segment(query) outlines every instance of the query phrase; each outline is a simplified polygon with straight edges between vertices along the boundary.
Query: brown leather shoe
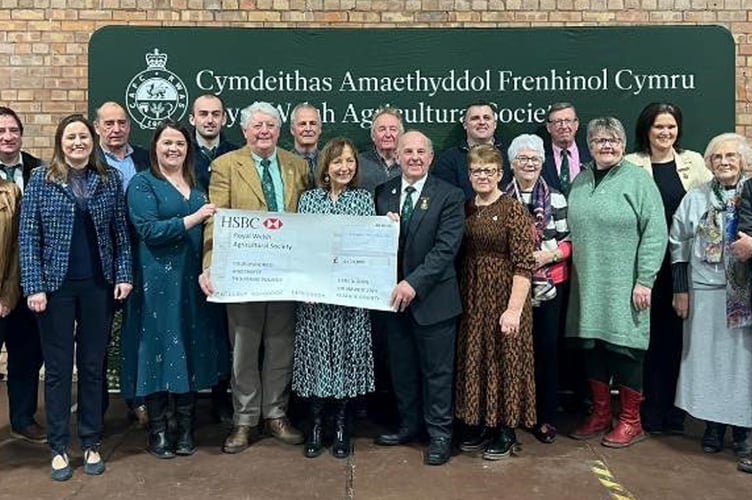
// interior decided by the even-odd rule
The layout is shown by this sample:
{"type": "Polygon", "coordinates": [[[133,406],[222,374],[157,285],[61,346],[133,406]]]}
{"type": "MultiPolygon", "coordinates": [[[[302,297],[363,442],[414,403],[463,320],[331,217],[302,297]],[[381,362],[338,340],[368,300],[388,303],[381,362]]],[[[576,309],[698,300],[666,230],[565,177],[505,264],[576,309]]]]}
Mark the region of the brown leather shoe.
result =
{"type": "Polygon", "coordinates": [[[238,425],[233,427],[232,431],[225,440],[222,449],[223,453],[234,454],[243,451],[249,447],[255,430],[255,427],[243,425],[238,425]]]}
{"type": "Polygon", "coordinates": [[[270,434],[274,437],[285,443],[295,445],[302,444],[304,441],[304,437],[303,433],[294,427],[291,424],[287,417],[278,418],[267,420],[267,428],[270,434]]]}
{"type": "Polygon", "coordinates": [[[133,409],[133,415],[135,418],[135,424],[137,428],[144,429],[148,426],[148,413],[147,409],[145,405],[141,405],[133,409]]]}
{"type": "Polygon", "coordinates": [[[47,442],[46,429],[35,422],[25,428],[19,430],[11,429],[10,434],[12,438],[20,439],[37,444],[43,444],[47,442]]]}

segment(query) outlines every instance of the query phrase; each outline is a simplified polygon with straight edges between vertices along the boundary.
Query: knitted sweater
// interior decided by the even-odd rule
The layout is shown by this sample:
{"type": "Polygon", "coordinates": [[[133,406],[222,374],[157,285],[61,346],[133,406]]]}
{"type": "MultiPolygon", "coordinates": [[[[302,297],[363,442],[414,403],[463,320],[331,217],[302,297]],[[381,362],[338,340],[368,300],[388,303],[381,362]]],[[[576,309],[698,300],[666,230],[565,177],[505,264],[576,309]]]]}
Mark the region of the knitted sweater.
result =
{"type": "Polygon", "coordinates": [[[633,307],[632,294],[636,282],[651,288],[661,264],[667,247],[667,231],[663,207],[659,191],[648,173],[625,160],[613,167],[596,187],[592,165],[575,178],[570,192],[568,218],[573,249],[571,292],[567,323],[567,336],[602,340],[615,345],[644,350],[648,348],[650,317],[650,309],[639,312],[633,307]]]}

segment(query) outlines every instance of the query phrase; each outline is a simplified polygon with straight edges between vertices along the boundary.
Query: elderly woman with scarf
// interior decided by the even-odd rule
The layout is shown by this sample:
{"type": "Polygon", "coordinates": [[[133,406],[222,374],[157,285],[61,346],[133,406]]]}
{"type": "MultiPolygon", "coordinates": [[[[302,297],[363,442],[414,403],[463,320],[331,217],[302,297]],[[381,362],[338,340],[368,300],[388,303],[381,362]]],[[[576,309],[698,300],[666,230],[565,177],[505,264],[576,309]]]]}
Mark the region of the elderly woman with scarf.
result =
{"type": "MultiPolygon", "coordinates": [[[[670,240],[674,281],[674,306],[678,315],[685,320],[682,359],[675,404],[695,417],[707,421],[702,441],[703,452],[712,453],[721,452],[727,425],[732,427],[733,451],[741,458],[750,456],[749,429],[752,425],[752,276],[749,263],[739,260],[750,255],[742,255],[749,236],[742,234],[739,244],[730,245],[737,240],[737,229],[752,233],[752,222],[748,198],[745,218],[739,216],[744,166],[752,164],[752,150],[744,137],[729,132],[711,139],[704,155],[706,164],[714,176],[711,181],[689,192],[679,206],[673,218],[670,240]]],[[[748,185],[744,192],[751,196],[748,185]]]]}
{"type": "Polygon", "coordinates": [[[557,431],[553,424],[557,406],[558,370],[558,337],[561,321],[562,294],[558,293],[557,287],[569,279],[568,260],[571,254],[571,245],[567,223],[567,203],[564,195],[550,187],[540,175],[545,157],[543,140],[535,135],[524,134],[514,138],[508,150],[514,179],[504,189],[507,194],[515,198],[527,207],[534,220],[535,260],[535,270],[532,277],[533,336],[535,367],[537,423],[533,430],[535,437],[543,443],[551,443],[555,440],[557,431]]]}

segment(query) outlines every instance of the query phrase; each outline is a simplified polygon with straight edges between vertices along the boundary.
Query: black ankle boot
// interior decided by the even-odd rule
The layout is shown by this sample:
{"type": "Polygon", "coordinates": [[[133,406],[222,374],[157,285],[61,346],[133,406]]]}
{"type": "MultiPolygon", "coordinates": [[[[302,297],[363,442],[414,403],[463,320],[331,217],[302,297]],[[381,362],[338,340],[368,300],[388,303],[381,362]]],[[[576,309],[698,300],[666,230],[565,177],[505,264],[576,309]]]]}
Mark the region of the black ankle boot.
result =
{"type": "Polygon", "coordinates": [[[194,454],[197,449],[194,439],[195,396],[192,393],[181,394],[176,396],[176,404],[175,409],[177,428],[177,438],[175,448],[175,454],[182,456],[189,456],[194,454]]]}
{"type": "Polygon", "coordinates": [[[719,423],[707,421],[705,430],[701,442],[703,451],[706,453],[717,453],[722,451],[724,438],[726,430],[726,425],[719,423]]]}
{"type": "Polygon", "coordinates": [[[312,423],[312,427],[304,448],[304,455],[309,458],[314,458],[318,456],[323,452],[322,435],[322,426],[324,403],[324,399],[317,397],[312,397],[310,401],[310,407],[312,423]]]}
{"type": "Polygon", "coordinates": [[[496,432],[491,442],[487,447],[482,456],[487,460],[499,460],[511,456],[517,443],[516,434],[514,429],[504,426],[500,426],[496,432]]]}
{"type": "Polygon", "coordinates": [[[347,399],[336,400],[335,431],[335,439],[332,448],[332,455],[337,458],[343,459],[348,457],[351,452],[351,440],[347,418],[347,399]]]}
{"type": "Polygon", "coordinates": [[[483,425],[465,425],[462,436],[462,440],[459,446],[460,450],[464,452],[476,452],[485,449],[489,442],[489,438],[488,429],[483,425]]]}
{"type": "Polygon", "coordinates": [[[149,416],[148,425],[149,433],[147,451],[158,458],[167,459],[175,457],[174,449],[167,437],[167,422],[166,417],[167,395],[164,391],[147,396],[146,401],[147,411],[149,416]]]}

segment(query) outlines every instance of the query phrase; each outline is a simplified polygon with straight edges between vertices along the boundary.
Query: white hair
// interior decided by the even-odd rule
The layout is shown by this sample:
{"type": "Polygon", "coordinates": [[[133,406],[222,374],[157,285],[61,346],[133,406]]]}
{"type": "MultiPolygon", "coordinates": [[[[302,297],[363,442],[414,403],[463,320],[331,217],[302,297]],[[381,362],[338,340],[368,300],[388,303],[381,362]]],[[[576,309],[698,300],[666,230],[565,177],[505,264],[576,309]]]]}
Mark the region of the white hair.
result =
{"type": "Polygon", "coordinates": [[[257,101],[243,109],[240,114],[240,125],[242,129],[246,129],[253,116],[257,113],[262,113],[271,116],[278,127],[281,127],[282,120],[279,111],[273,106],[269,102],[257,101]]]}

